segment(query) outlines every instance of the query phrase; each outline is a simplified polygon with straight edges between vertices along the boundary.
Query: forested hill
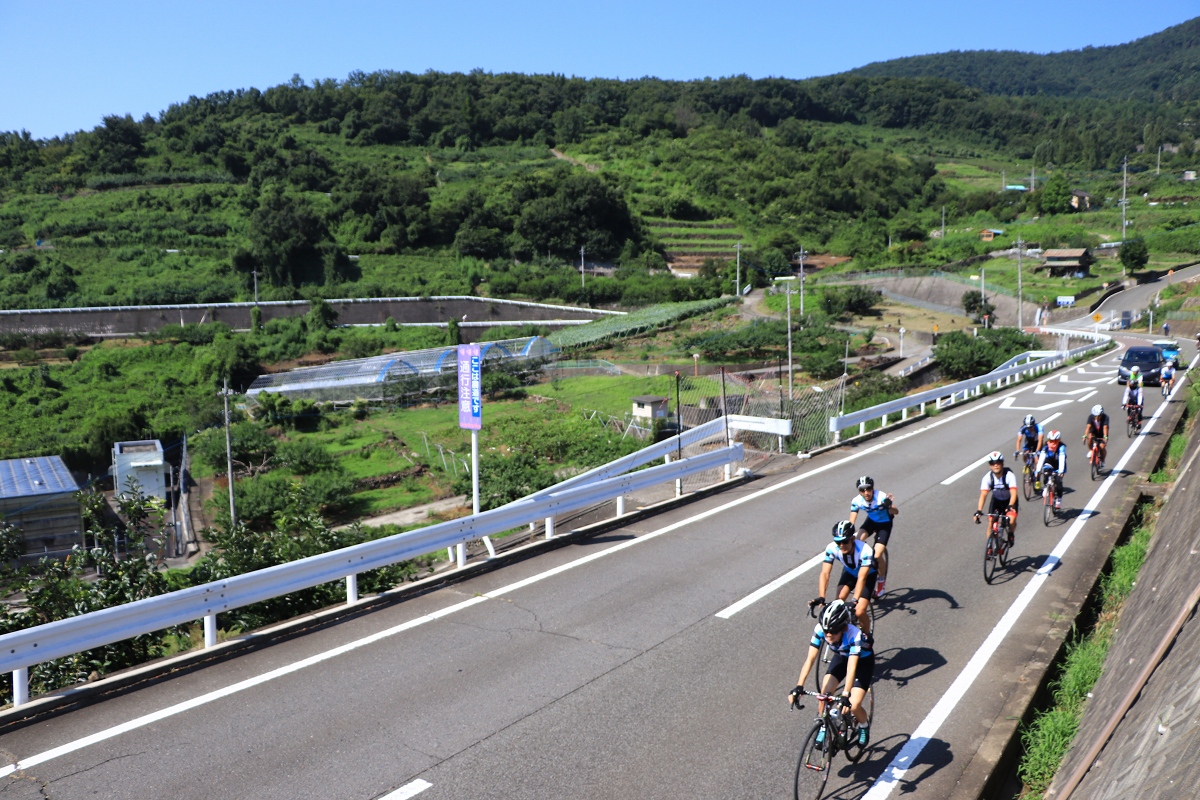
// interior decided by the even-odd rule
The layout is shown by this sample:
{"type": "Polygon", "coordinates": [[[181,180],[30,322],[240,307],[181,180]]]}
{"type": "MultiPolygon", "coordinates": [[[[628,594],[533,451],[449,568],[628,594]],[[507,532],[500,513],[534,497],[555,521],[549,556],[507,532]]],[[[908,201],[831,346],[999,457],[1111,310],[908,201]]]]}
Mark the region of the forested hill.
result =
{"type": "Polygon", "coordinates": [[[847,73],[867,77],[938,78],[948,80],[995,95],[1028,96],[1039,94],[1062,97],[1116,99],[1138,99],[1157,102],[1200,100],[1200,16],[1155,34],[1120,45],[1059,52],[1044,55],[1010,51],[960,51],[903,58],[873,63],[847,73]]]}

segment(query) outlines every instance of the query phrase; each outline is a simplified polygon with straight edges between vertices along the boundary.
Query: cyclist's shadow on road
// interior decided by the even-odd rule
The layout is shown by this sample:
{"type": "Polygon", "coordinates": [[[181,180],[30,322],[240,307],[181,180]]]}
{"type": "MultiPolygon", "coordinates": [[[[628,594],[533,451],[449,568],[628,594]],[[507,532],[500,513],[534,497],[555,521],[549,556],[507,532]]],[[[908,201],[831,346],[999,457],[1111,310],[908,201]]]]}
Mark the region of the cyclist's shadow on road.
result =
{"type": "Polygon", "coordinates": [[[911,681],[946,665],[947,661],[937,650],[925,647],[902,647],[875,652],[876,662],[875,683],[888,682],[902,688],[911,681]]]}
{"type": "Polygon", "coordinates": [[[942,590],[918,588],[897,588],[888,591],[883,597],[874,601],[874,608],[877,619],[884,620],[893,614],[902,614],[913,615],[918,613],[917,604],[932,600],[944,600],[951,609],[957,609],[961,607],[954,596],[942,590]]]}
{"type": "MultiPolygon", "coordinates": [[[[844,763],[837,773],[842,778],[855,778],[854,782],[838,788],[826,797],[841,800],[860,799],[878,779],[885,778],[888,766],[908,742],[910,737],[906,734],[897,734],[872,743],[858,764],[844,763]]],[[[935,738],[927,740],[918,757],[897,782],[901,794],[913,793],[922,781],[953,762],[954,758],[948,742],[935,738]]]]}

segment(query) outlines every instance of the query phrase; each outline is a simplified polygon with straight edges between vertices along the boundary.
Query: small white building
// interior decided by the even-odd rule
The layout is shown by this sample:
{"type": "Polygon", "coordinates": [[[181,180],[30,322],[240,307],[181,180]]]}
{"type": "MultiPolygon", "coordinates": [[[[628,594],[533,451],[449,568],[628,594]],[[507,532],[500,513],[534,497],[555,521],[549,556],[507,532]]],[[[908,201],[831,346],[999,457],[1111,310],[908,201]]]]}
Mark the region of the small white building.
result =
{"type": "Polygon", "coordinates": [[[115,443],[113,450],[113,468],[114,490],[119,495],[127,492],[129,479],[133,478],[137,483],[143,495],[147,497],[157,497],[167,502],[168,497],[165,473],[166,467],[161,442],[156,440],[115,443]]]}
{"type": "Polygon", "coordinates": [[[632,398],[633,407],[632,412],[633,417],[647,419],[666,419],[668,415],[668,398],[659,396],[640,396],[632,398]]]}

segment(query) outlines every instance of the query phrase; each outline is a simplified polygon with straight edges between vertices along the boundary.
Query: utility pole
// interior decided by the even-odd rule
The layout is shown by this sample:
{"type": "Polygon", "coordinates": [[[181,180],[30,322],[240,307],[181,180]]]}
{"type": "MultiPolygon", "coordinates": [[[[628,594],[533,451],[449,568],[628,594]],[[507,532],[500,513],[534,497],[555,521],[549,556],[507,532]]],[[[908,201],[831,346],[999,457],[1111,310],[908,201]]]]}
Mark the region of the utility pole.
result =
{"type": "Polygon", "coordinates": [[[1017,243],[1018,253],[1017,273],[1018,281],[1017,305],[1018,321],[1018,330],[1023,332],[1023,320],[1022,307],[1023,303],[1022,284],[1022,257],[1023,243],[1019,234],[1017,243]]]}
{"type": "Polygon", "coordinates": [[[985,268],[981,267],[980,274],[980,280],[981,308],[984,312],[985,329],[987,326],[986,296],[985,287],[985,268]]]}
{"type": "Polygon", "coordinates": [[[581,246],[580,250],[581,262],[581,288],[585,288],[585,275],[586,271],[585,256],[585,247],[581,246]]]}
{"type": "Polygon", "coordinates": [[[257,307],[259,301],[258,292],[258,272],[256,268],[252,273],[254,281],[254,303],[257,307]]]}
{"type": "Polygon", "coordinates": [[[1006,179],[1006,171],[1002,170],[1002,180],[1001,184],[1000,191],[1004,191],[1007,184],[1006,179]]]}
{"type": "Polygon", "coordinates": [[[1161,161],[1162,145],[1159,145],[1158,152],[1156,170],[1156,176],[1159,176],[1161,173],[1161,161]]]}
{"type": "Polygon", "coordinates": [[[236,516],[234,494],[234,477],[231,452],[231,442],[229,408],[228,400],[231,393],[228,387],[228,378],[223,380],[223,389],[220,393],[224,403],[224,419],[227,454],[227,471],[230,514],[230,532],[236,525],[236,516]]]}
{"type": "Polygon", "coordinates": [[[1035,167],[1031,165],[1030,184],[1030,190],[1031,192],[1035,190],[1035,167]]]}
{"type": "Polygon", "coordinates": [[[804,316],[804,284],[805,278],[804,259],[807,254],[805,250],[801,247],[800,251],[795,254],[799,259],[800,265],[800,314],[804,316]]]}
{"type": "Polygon", "coordinates": [[[943,204],[942,209],[942,213],[941,236],[942,240],[945,241],[945,207],[943,204]]]}
{"type": "Polygon", "coordinates": [[[740,256],[742,248],[742,243],[740,240],[735,246],[737,253],[737,266],[735,286],[735,291],[737,296],[741,297],[740,278],[740,256]]]}
{"type": "Polygon", "coordinates": [[[791,301],[791,286],[796,277],[788,275],[787,277],[777,278],[774,280],[781,281],[787,281],[786,285],[785,294],[787,301],[787,334],[788,356],[788,391],[789,401],[793,396],[793,359],[792,336],[791,301]]]}
{"type": "MultiPolygon", "coordinates": [[[[1122,214],[1122,225],[1120,238],[1122,247],[1125,241],[1127,221],[1126,223],[1127,189],[1127,155],[1123,161],[1123,171],[1122,198],[1120,202],[1122,214]]],[[[1126,270],[1123,263],[1123,280],[1126,276],[1126,270]]]]}

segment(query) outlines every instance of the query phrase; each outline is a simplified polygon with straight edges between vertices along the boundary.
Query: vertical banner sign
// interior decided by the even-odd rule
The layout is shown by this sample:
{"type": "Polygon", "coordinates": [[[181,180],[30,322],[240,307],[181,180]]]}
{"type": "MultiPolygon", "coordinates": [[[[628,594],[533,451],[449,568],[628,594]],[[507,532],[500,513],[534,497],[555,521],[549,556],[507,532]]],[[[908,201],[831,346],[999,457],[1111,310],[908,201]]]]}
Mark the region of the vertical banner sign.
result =
{"type": "Polygon", "coordinates": [[[458,345],[457,352],[459,425],[461,429],[481,430],[482,403],[481,398],[481,361],[480,346],[476,344],[458,345]]]}

